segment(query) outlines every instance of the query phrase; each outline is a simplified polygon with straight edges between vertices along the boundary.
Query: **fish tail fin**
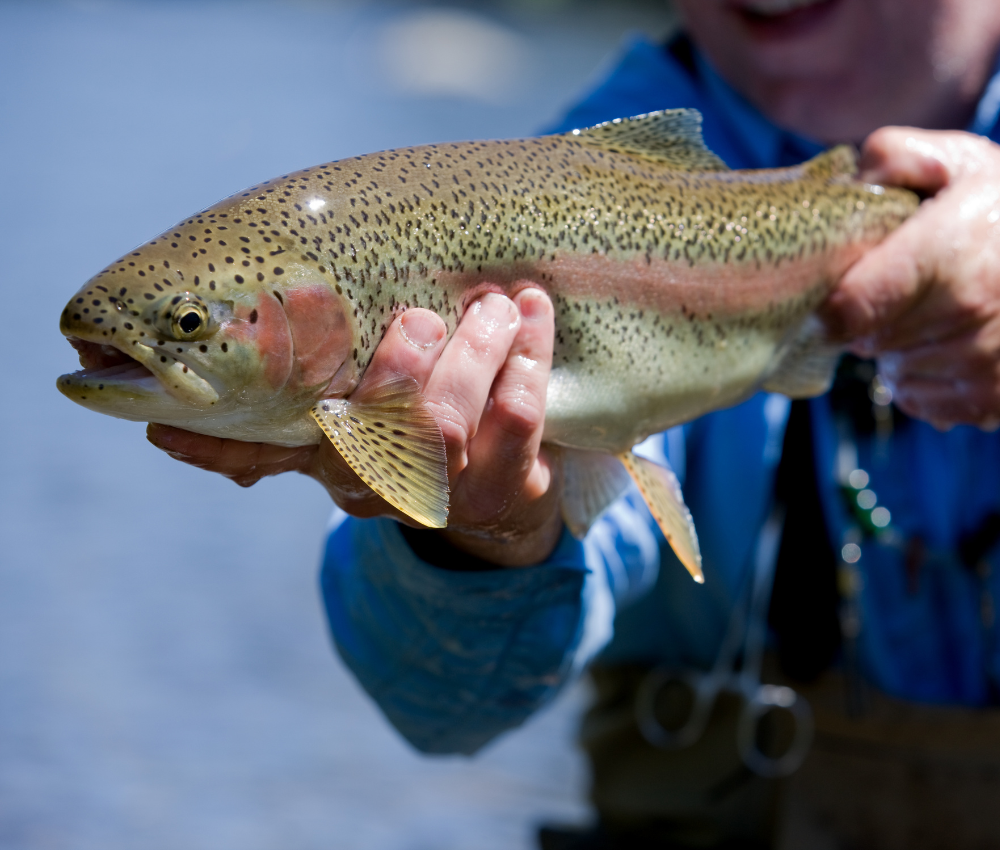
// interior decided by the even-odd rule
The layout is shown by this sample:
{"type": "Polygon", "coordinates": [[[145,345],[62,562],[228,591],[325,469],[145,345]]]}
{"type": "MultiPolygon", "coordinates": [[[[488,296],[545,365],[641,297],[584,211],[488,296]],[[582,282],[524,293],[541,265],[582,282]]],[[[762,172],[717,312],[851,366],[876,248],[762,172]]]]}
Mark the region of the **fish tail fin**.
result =
{"type": "Polygon", "coordinates": [[[827,341],[824,326],[815,316],[809,316],[779,349],[774,358],[768,375],[762,383],[762,389],[783,394],[792,398],[806,398],[821,395],[830,388],[839,359],[843,351],[842,347],[827,341]]]}

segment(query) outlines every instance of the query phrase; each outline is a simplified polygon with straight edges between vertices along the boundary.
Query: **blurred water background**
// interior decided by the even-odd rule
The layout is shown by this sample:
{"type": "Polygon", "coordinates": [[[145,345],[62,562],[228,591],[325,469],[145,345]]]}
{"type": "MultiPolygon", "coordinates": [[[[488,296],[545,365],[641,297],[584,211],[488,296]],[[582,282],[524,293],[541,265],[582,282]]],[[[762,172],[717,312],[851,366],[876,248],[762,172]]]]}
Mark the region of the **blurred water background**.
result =
{"type": "Polygon", "coordinates": [[[532,846],[534,825],[545,819],[583,820],[583,766],[571,745],[582,695],[577,687],[534,721],[473,759],[423,758],[402,742],[344,670],[329,645],[316,587],[317,556],[330,504],[315,483],[288,475],[243,491],[227,481],[178,464],[146,444],[143,425],[112,420],[76,407],[55,392],[54,377],[77,367],[74,353],[57,332],[58,313],[72,291],[107,262],[183,217],[255,181],[332,159],[394,146],[468,138],[508,137],[536,133],[570,104],[631,29],[658,36],[670,25],[665,2],[563,0],[452,4],[301,0],[282,2],[144,2],[120,0],[0,2],[0,232],[3,315],[0,425],[0,847],[21,850],[229,850],[339,848],[374,850],[515,850],[532,846]]]}

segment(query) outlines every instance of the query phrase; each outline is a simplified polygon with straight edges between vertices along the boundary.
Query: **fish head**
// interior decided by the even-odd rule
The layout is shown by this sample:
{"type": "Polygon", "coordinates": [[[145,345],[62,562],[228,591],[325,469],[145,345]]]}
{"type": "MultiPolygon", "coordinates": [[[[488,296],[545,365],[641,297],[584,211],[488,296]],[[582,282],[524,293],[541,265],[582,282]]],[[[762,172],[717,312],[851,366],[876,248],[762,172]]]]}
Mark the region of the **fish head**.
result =
{"type": "Polygon", "coordinates": [[[64,395],[88,408],[120,418],[173,425],[206,434],[294,445],[317,441],[322,437],[307,412],[318,399],[345,396],[358,381],[356,329],[348,299],[323,269],[307,258],[289,236],[269,227],[268,213],[241,217],[238,204],[225,202],[167,231],[113,263],[89,280],[71,299],[61,314],[60,329],[79,353],[82,370],[59,377],[57,386],[64,395]]]}

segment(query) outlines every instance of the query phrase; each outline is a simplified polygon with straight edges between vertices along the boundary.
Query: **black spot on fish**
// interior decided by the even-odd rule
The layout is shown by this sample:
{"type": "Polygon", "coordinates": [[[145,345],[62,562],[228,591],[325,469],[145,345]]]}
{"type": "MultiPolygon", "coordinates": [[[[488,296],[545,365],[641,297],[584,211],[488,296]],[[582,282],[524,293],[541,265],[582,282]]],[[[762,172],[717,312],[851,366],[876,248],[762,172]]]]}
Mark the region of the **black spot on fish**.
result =
{"type": "Polygon", "coordinates": [[[251,324],[255,324],[258,319],[258,313],[256,309],[255,309],[250,313],[249,320],[251,324]]]}
{"type": "Polygon", "coordinates": [[[223,342],[221,346],[221,350],[224,352],[228,352],[228,347],[227,343],[223,342]]]}

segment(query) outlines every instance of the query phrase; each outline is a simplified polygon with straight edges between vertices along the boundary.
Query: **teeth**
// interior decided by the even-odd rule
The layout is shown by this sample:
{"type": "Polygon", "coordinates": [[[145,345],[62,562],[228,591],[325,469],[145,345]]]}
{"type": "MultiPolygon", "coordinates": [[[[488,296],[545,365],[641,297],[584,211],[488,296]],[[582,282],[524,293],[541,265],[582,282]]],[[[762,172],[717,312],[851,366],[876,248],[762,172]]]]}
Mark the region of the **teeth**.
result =
{"type": "Polygon", "coordinates": [[[130,361],[113,366],[97,369],[84,369],[76,374],[80,377],[90,379],[108,379],[115,378],[129,380],[145,377],[152,377],[152,373],[136,361],[130,361]]]}
{"type": "Polygon", "coordinates": [[[761,15],[774,16],[827,2],[827,0],[746,0],[741,4],[744,9],[761,15]]]}

